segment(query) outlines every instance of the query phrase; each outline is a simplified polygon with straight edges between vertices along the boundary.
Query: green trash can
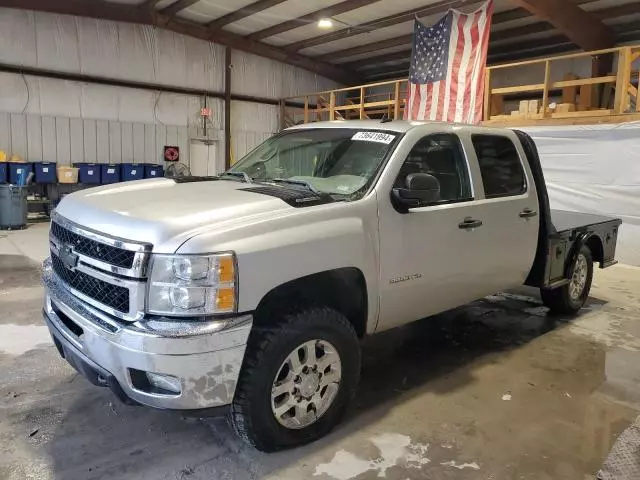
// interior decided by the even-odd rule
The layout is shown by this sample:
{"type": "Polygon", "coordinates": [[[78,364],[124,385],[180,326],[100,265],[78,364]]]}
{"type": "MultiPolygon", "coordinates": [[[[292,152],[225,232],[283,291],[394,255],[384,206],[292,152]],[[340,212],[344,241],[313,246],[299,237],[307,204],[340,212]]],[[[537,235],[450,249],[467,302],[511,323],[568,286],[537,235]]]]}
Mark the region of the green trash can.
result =
{"type": "Polygon", "coordinates": [[[0,229],[4,230],[13,229],[21,229],[26,227],[28,207],[27,204],[27,194],[28,188],[26,187],[8,184],[0,184],[0,229]]]}

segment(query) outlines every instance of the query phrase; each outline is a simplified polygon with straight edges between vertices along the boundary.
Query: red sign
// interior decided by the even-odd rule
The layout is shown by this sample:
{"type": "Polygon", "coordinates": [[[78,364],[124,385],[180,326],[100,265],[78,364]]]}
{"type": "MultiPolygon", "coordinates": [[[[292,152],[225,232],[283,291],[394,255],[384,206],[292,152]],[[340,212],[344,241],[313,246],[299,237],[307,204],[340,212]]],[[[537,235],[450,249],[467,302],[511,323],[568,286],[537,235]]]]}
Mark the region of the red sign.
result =
{"type": "Polygon", "coordinates": [[[179,147],[177,146],[165,146],[164,149],[164,159],[167,161],[179,161],[179,147]]]}
{"type": "Polygon", "coordinates": [[[211,117],[212,113],[212,112],[211,108],[205,107],[202,108],[200,113],[202,117],[211,117]]]}

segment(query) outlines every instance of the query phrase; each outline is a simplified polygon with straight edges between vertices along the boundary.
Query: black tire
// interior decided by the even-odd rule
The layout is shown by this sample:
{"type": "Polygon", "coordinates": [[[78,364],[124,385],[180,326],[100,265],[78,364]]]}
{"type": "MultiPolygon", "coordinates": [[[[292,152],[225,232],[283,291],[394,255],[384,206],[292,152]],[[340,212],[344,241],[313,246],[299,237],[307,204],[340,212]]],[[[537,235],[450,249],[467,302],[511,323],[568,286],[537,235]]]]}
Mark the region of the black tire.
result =
{"type": "Polygon", "coordinates": [[[247,443],[261,451],[269,452],[302,445],[313,441],[325,435],[340,421],[355,393],[360,374],[360,347],[358,338],[352,325],[343,315],[328,307],[310,307],[294,313],[283,314],[276,324],[267,327],[255,326],[250,337],[229,418],[236,433],[247,443]],[[316,339],[325,340],[335,347],[340,357],[342,374],[337,395],[328,409],[315,423],[301,429],[288,429],[279,423],[272,411],[271,404],[271,389],[278,371],[288,355],[304,342],[316,339]]]}
{"type": "MultiPolygon", "coordinates": [[[[569,315],[574,315],[581,309],[588,298],[592,282],[593,274],[593,261],[591,251],[587,246],[583,246],[576,257],[576,262],[582,255],[586,261],[587,272],[586,281],[581,293],[577,298],[573,298],[570,293],[570,284],[551,290],[547,289],[541,289],[541,297],[544,303],[554,314],[569,315]]],[[[570,276],[573,277],[576,265],[575,261],[571,268],[570,276]]]]}

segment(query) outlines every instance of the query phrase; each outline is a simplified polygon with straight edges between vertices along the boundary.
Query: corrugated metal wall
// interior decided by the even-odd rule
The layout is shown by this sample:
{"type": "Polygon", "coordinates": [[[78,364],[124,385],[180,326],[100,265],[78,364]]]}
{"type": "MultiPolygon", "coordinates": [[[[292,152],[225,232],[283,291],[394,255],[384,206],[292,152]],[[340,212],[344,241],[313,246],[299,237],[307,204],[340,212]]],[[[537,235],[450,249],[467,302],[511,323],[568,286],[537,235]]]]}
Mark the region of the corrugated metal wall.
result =
{"type": "MultiPolygon", "coordinates": [[[[132,89],[0,73],[0,149],[32,161],[55,161],[64,164],[79,162],[160,161],[163,145],[180,145],[183,160],[189,163],[189,139],[202,136],[200,109],[204,102],[204,98],[132,89]]],[[[154,27],[11,9],[0,8],[0,63],[133,81],[221,92],[224,88],[224,47],[154,27]]],[[[233,51],[232,93],[277,99],[283,96],[336,87],[335,83],[304,70],[253,55],[233,51]]],[[[233,101],[232,106],[232,148],[236,160],[278,129],[279,108],[268,105],[233,101]]],[[[223,100],[209,98],[206,103],[215,112],[207,127],[211,137],[217,139],[217,156],[219,168],[223,168],[224,156],[223,133],[223,100]]]]}

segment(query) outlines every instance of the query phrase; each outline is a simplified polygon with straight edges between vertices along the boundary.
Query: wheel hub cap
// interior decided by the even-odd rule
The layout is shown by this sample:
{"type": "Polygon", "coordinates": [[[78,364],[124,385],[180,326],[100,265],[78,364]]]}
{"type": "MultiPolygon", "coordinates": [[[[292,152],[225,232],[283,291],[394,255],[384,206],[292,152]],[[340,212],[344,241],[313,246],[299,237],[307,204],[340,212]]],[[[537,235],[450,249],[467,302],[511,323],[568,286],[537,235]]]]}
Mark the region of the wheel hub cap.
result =
{"type": "Polygon", "coordinates": [[[315,393],[318,388],[320,384],[320,378],[318,374],[311,373],[313,374],[305,375],[303,373],[303,377],[299,387],[300,394],[304,397],[309,398],[315,393]]]}
{"type": "Polygon", "coordinates": [[[340,357],[335,347],[325,340],[311,340],[300,345],[289,354],[280,367],[273,383],[271,395],[271,403],[272,411],[277,421],[283,426],[290,429],[299,429],[307,427],[317,421],[331,406],[337,395],[341,379],[341,364],[340,357]]]}

